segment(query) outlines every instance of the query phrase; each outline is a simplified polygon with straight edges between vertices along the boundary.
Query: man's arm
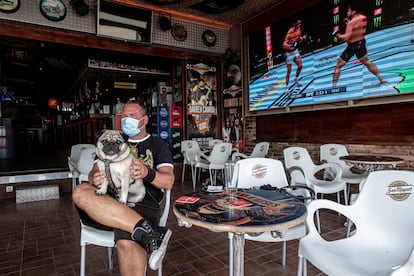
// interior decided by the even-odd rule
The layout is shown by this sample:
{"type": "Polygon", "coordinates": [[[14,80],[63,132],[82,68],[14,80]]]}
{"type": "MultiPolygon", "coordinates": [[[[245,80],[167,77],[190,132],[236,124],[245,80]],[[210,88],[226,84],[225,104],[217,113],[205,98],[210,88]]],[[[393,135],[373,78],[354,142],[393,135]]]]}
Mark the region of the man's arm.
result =
{"type": "Polygon", "coordinates": [[[173,168],[172,166],[163,166],[158,169],[151,169],[146,166],[140,159],[136,159],[131,166],[131,174],[132,178],[137,179],[143,179],[150,182],[151,184],[160,189],[171,189],[173,186],[175,178],[173,168]]]}
{"type": "Polygon", "coordinates": [[[340,33],[335,34],[336,38],[340,40],[347,41],[351,38],[353,29],[353,25],[352,20],[346,25],[346,29],[344,34],[340,34],[340,33]]]}

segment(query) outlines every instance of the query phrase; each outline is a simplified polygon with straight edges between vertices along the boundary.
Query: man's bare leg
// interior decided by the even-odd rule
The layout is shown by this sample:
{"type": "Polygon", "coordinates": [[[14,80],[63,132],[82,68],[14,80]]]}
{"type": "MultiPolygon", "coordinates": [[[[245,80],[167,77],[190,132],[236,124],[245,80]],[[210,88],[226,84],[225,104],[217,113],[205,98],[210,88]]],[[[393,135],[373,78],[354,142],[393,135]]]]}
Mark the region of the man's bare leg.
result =
{"type": "Polygon", "coordinates": [[[79,184],[74,191],[72,197],[76,205],[87,213],[91,218],[100,223],[107,226],[124,230],[131,233],[133,231],[135,224],[143,218],[140,215],[126,205],[119,202],[110,196],[104,195],[95,195],[96,188],[88,183],[79,184]]]}
{"type": "Polygon", "coordinates": [[[145,250],[135,242],[130,240],[118,240],[117,243],[117,247],[119,266],[120,274],[124,276],[144,276],[146,271],[147,259],[147,255],[145,250]]]}
{"type": "Polygon", "coordinates": [[[168,228],[152,225],[140,215],[126,205],[106,195],[95,195],[96,188],[91,185],[86,183],[82,183],[75,188],[72,197],[76,205],[87,213],[91,218],[100,223],[107,226],[120,229],[131,233],[132,240],[137,241],[148,252],[149,258],[149,267],[156,271],[162,262],[166,252],[168,243],[172,233],[168,228]]]}
{"type": "Polygon", "coordinates": [[[291,64],[287,64],[286,80],[286,92],[284,93],[288,93],[289,85],[291,70],[292,66],[291,64]]]}
{"type": "Polygon", "coordinates": [[[302,59],[300,58],[296,60],[297,70],[296,69],[295,82],[298,87],[302,86],[301,85],[301,84],[298,79],[300,74],[303,67],[302,59]]]}
{"type": "Polygon", "coordinates": [[[368,70],[378,78],[381,84],[386,83],[385,79],[381,76],[379,71],[376,65],[372,62],[368,60],[368,56],[366,55],[359,59],[360,62],[366,66],[368,70]]]}
{"type": "Polygon", "coordinates": [[[333,86],[336,86],[340,76],[341,69],[346,63],[343,59],[339,57],[336,65],[335,68],[333,76],[333,86]]]}

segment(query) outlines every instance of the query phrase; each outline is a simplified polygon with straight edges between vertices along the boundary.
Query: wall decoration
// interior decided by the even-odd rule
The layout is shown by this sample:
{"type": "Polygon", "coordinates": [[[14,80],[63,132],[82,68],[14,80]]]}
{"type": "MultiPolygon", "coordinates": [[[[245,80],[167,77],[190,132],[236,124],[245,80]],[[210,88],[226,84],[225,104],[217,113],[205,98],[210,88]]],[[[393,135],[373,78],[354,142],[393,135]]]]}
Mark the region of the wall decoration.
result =
{"type": "Polygon", "coordinates": [[[0,0],[0,11],[6,13],[12,13],[17,11],[20,7],[20,0],[0,0]]]}
{"type": "Polygon", "coordinates": [[[172,27],[171,31],[172,33],[173,38],[178,41],[181,42],[185,41],[187,38],[187,31],[183,24],[175,23],[172,27]]]}
{"type": "Polygon", "coordinates": [[[189,139],[196,139],[201,144],[208,144],[208,140],[216,137],[217,133],[217,85],[216,66],[214,63],[210,63],[195,61],[191,61],[186,64],[187,74],[187,84],[188,90],[187,103],[187,115],[188,113],[187,123],[189,139]]]}
{"type": "Polygon", "coordinates": [[[207,30],[203,32],[202,36],[202,40],[205,45],[209,47],[213,47],[215,45],[216,41],[216,36],[214,32],[210,30],[207,30]]]}
{"type": "Polygon", "coordinates": [[[241,78],[242,76],[240,67],[241,61],[230,62],[225,65],[224,78],[223,102],[222,125],[222,140],[233,144],[233,148],[237,148],[240,152],[244,152],[245,130],[244,125],[245,121],[242,115],[242,95],[241,78]]]}
{"type": "Polygon", "coordinates": [[[59,21],[63,20],[66,16],[66,7],[64,3],[60,0],[41,0],[40,3],[40,10],[43,16],[49,20],[54,21],[59,21]]]}

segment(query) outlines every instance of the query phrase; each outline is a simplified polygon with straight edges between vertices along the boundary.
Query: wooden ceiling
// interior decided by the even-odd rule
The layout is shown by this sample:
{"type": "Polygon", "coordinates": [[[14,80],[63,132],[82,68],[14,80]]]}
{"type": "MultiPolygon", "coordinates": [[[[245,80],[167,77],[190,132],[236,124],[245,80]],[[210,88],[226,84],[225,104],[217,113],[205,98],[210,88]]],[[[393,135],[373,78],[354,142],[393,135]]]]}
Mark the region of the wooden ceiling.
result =
{"type": "Polygon", "coordinates": [[[194,22],[201,23],[218,27],[230,28],[243,23],[251,19],[277,5],[286,1],[287,0],[146,0],[117,0],[115,1],[152,10],[158,12],[168,13],[175,17],[194,22]]]}

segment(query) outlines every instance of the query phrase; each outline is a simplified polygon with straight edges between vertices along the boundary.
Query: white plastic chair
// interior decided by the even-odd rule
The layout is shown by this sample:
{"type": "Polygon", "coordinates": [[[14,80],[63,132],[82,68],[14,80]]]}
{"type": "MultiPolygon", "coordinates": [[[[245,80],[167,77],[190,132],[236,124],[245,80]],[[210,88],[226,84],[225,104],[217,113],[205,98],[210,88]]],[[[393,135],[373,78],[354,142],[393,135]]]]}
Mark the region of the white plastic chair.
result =
{"type": "Polygon", "coordinates": [[[385,170],[370,173],[356,201],[351,205],[341,205],[329,200],[314,200],[308,206],[308,214],[306,220],[308,234],[299,241],[299,253],[298,276],[306,275],[307,271],[306,261],[310,262],[317,268],[327,275],[343,276],[364,275],[413,275],[414,258],[412,250],[414,243],[414,219],[412,219],[412,211],[414,207],[413,183],[414,172],[408,171],[385,170]],[[329,209],[341,213],[353,221],[357,227],[355,233],[349,238],[327,241],[321,236],[315,227],[313,220],[314,213],[320,209],[329,209]]]}
{"type": "MultiPolygon", "coordinates": [[[[83,224],[81,220],[81,236],[80,241],[81,251],[81,255],[80,276],[85,276],[86,250],[86,245],[91,244],[108,248],[108,260],[109,268],[113,270],[112,253],[115,246],[114,237],[113,231],[102,230],[83,224]]],[[[167,222],[169,213],[171,197],[171,190],[165,190],[164,206],[160,220],[158,225],[164,227],[165,227],[167,222]]],[[[158,276],[162,276],[162,262],[158,270],[158,276]]]]}
{"type": "MultiPolygon", "coordinates": [[[[291,185],[306,185],[315,192],[315,198],[318,198],[318,194],[321,194],[321,198],[325,194],[337,193],[337,201],[340,202],[340,197],[339,192],[343,190],[344,196],[344,203],[348,204],[347,195],[347,183],[341,178],[342,174],[342,171],[339,165],[335,163],[326,163],[318,165],[315,164],[306,148],[300,147],[289,147],[284,149],[284,159],[286,168],[288,169],[291,177],[291,185]],[[332,180],[325,180],[317,178],[316,175],[329,168],[337,172],[332,180]]],[[[319,215],[317,214],[318,229],[320,230],[320,224],[319,215]]]]}
{"type": "Polygon", "coordinates": [[[72,178],[72,190],[74,190],[77,184],[77,178],[79,177],[79,173],[76,169],[77,164],[79,161],[80,155],[83,149],[88,148],[95,148],[95,145],[91,144],[76,144],[71,147],[70,157],[69,155],[68,158],[68,165],[70,173],[70,177],[72,178]]]}
{"type": "MultiPolygon", "coordinates": [[[[341,166],[342,170],[342,179],[346,182],[350,184],[359,184],[362,180],[366,178],[368,174],[368,171],[361,174],[355,173],[351,171],[352,166],[348,165],[344,160],[338,159],[342,156],[350,155],[349,154],[345,145],[339,144],[325,144],[320,146],[320,162],[331,162],[336,163],[341,166]]],[[[333,179],[335,172],[327,168],[324,175],[325,179],[333,179]]]]}
{"type": "Polygon", "coordinates": [[[414,246],[409,257],[406,262],[395,270],[393,272],[391,275],[392,276],[401,276],[414,275],[414,246]]]}
{"type": "Polygon", "coordinates": [[[219,143],[223,143],[223,140],[219,139],[212,139],[208,140],[208,145],[209,147],[213,147],[214,145],[219,143]]]}
{"type": "MultiPolygon", "coordinates": [[[[209,171],[210,181],[211,185],[216,185],[217,171],[221,171],[224,176],[224,165],[228,160],[231,154],[232,146],[230,143],[219,143],[214,145],[213,149],[209,155],[207,155],[202,152],[199,153],[196,158],[195,169],[195,175],[197,175],[197,168],[204,169],[208,169],[209,171]]],[[[195,189],[195,180],[193,183],[193,189],[195,189]]]]}
{"type": "Polygon", "coordinates": [[[181,151],[183,156],[182,173],[182,183],[184,183],[185,174],[185,170],[186,166],[190,166],[192,179],[193,187],[195,184],[195,169],[196,157],[201,151],[201,150],[197,141],[193,140],[183,140],[181,143],[181,151]]]}
{"type": "Polygon", "coordinates": [[[232,156],[232,160],[235,161],[242,159],[260,157],[265,158],[268,152],[270,143],[268,142],[260,142],[258,143],[257,143],[253,149],[253,150],[250,155],[248,155],[238,152],[233,153],[232,156]]]}
{"type": "MultiPolygon", "coordinates": [[[[281,161],[269,158],[250,158],[246,159],[240,160],[235,164],[235,167],[232,181],[237,181],[237,188],[251,188],[255,186],[260,186],[270,184],[271,186],[279,188],[288,186],[288,182],[286,177],[285,170],[281,161]]],[[[282,265],[286,265],[286,241],[300,238],[306,234],[306,229],[304,223],[290,228],[285,232],[276,234],[269,232],[262,233],[258,235],[253,235],[245,234],[244,237],[248,240],[266,242],[282,242],[282,265]]],[[[232,248],[232,234],[229,234],[230,244],[229,254],[232,259],[233,255],[232,248]]]]}
{"type": "Polygon", "coordinates": [[[96,146],[93,145],[93,147],[88,147],[81,150],[81,154],[80,155],[79,160],[76,166],[76,170],[79,172],[78,179],[79,183],[80,183],[84,181],[88,181],[88,175],[92,168],[95,160],[96,154],[96,146]]]}

